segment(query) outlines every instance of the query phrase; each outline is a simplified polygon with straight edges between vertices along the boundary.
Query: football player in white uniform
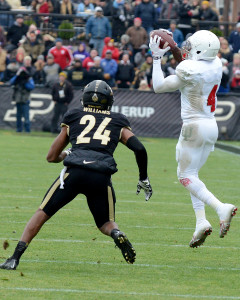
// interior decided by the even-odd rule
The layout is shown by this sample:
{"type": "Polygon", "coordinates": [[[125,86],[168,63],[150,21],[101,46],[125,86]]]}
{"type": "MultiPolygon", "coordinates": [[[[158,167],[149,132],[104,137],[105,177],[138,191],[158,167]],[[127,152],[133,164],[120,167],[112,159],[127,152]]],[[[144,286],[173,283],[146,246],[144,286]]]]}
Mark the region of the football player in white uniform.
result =
{"type": "Polygon", "coordinates": [[[206,187],[204,183],[199,179],[198,174],[199,170],[203,166],[214,146],[218,136],[218,127],[214,115],[217,104],[217,100],[216,93],[219,87],[222,75],[222,65],[220,60],[217,56],[220,46],[219,40],[211,31],[202,30],[195,33],[187,40],[186,45],[182,50],[183,57],[186,58],[176,67],[176,75],[171,75],[165,78],[161,68],[161,59],[166,52],[171,48],[166,45],[164,49],[159,48],[161,37],[157,36],[151,37],[149,46],[152,52],[153,58],[153,86],[155,93],[173,92],[180,89],[181,95],[181,116],[183,124],[178,142],[176,148],[176,159],[178,163],[177,174],[179,180],[182,185],[189,190],[196,217],[196,228],[189,245],[194,248],[203,244],[207,236],[211,234],[212,230],[212,225],[206,220],[204,204],[207,204],[215,210],[219,217],[220,221],[220,238],[224,237],[229,229],[232,218],[236,213],[237,209],[234,205],[220,202],[206,187]]]}

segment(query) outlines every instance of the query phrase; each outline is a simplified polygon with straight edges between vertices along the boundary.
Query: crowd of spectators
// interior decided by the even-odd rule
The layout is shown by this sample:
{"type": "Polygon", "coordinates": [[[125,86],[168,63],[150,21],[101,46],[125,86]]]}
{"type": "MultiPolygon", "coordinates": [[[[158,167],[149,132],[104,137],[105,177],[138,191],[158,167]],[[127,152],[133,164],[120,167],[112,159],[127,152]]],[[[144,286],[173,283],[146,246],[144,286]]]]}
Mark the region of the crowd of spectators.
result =
{"type": "MultiPolygon", "coordinates": [[[[29,26],[25,24],[25,15],[17,14],[10,27],[5,26],[5,14],[0,14],[0,19],[2,26],[0,26],[0,80],[2,84],[9,83],[21,66],[25,64],[25,58],[28,57],[26,69],[36,85],[43,85],[52,88],[59,78],[59,73],[64,72],[66,78],[73,86],[82,87],[94,79],[103,79],[113,88],[129,88],[149,91],[152,87],[152,57],[148,45],[150,32],[154,29],[159,27],[159,19],[161,25],[173,33],[173,37],[180,48],[188,37],[195,32],[199,21],[219,21],[219,14],[210,1],[193,1],[183,0],[179,1],[167,0],[137,0],[130,2],[126,0],[94,0],[94,3],[90,0],[36,0],[32,1],[8,0],[0,0],[0,11],[8,11],[12,9],[18,9],[24,5],[37,13],[45,13],[47,16],[41,16],[41,22],[45,23],[49,22],[49,13],[68,15],[75,15],[84,20],[85,24],[85,32],[79,41],[77,35],[73,45],[70,40],[62,40],[58,36],[42,30],[33,23],[29,26]],[[166,20],[166,25],[162,21],[166,20]]],[[[220,91],[225,92],[233,91],[240,92],[240,21],[227,38],[220,37],[221,48],[219,53],[223,66],[223,78],[220,91]]],[[[166,76],[174,74],[177,64],[170,52],[163,62],[163,70],[166,76]]],[[[211,29],[213,25],[207,22],[201,25],[201,29],[211,29]]]]}

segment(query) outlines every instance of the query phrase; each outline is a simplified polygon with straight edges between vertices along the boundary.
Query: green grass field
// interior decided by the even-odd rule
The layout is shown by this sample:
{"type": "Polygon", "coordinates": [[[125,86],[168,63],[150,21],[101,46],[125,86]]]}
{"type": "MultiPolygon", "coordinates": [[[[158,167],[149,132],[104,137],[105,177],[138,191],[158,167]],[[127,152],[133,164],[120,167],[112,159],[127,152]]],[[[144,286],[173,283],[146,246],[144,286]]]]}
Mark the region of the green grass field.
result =
{"type": "MultiPolygon", "coordinates": [[[[135,265],[128,265],[123,259],[119,249],[115,248],[112,240],[99,232],[96,228],[83,196],[79,196],[50,220],[31,244],[23,256],[17,271],[0,270],[0,299],[113,299],[240,299],[240,235],[239,231],[240,219],[238,215],[233,219],[230,231],[224,239],[218,238],[219,228],[217,215],[208,207],[206,208],[207,216],[213,227],[213,232],[202,247],[192,250],[188,245],[195,227],[195,218],[188,192],[178,183],[176,175],[175,148],[177,140],[144,138],[142,141],[146,147],[149,155],[149,176],[153,187],[154,193],[149,202],[145,202],[143,194],[136,196],[136,185],[139,178],[134,156],[126,147],[119,145],[115,155],[118,165],[119,172],[112,177],[117,198],[116,213],[116,220],[122,230],[126,233],[137,251],[137,259],[135,265]]],[[[47,189],[63,168],[61,164],[47,164],[45,157],[54,137],[49,135],[20,135],[7,131],[0,131],[1,167],[0,212],[0,244],[7,240],[10,246],[5,250],[0,247],[0,258],[1,262],[11,255],[24,228],[26,223],[38,207],[47,189]]],[[[240,156],[218,150],[214,151],[200,173],[200,177],[211,191],[224,202],[230,202],[240,207],[239,190],[240,169],[239,171],[240,156]]]]}

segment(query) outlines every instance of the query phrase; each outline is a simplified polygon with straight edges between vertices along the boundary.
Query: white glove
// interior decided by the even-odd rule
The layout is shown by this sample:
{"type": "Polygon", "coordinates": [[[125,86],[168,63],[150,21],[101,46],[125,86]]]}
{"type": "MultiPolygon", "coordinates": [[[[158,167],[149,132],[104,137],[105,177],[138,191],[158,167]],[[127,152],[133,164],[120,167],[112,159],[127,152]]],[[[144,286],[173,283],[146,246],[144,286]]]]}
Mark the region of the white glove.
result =
{"type": "Polygon", "coordinates": [[[137,185],[137,190],[136,194],[138,195],[140,193],[141,189],[143,189],[145,193],[145,200],[147,201],[151,198],[153,191],[152,192],[152,187],[151,187],[149,179],[148,178],[144,180],[139,180],[138,184],[137,185]]]}
{"type": "Polygon", "coordinates": [[[123,15],[120,15],[119,18],[123,23],[126,19],[127,18],[123,15]]]}
{"type": "Polygon", "coordinates": [[[65,150],[62,152],[66,153],[67,156],[71,154],[72,150],[72,148],[69,148],[65,150]]]}
{"type": "Polygon", "coordinates": [[[165,53],[171,49],[170,46],[169,46],[164,49],[160,49],[159,46],[161,39],[162,38],[156,35],[155,36],[150,38],[149,48],[151,49],[152,54],[153,58],[157,59],[161,59],[164,55],[165,53]]]}

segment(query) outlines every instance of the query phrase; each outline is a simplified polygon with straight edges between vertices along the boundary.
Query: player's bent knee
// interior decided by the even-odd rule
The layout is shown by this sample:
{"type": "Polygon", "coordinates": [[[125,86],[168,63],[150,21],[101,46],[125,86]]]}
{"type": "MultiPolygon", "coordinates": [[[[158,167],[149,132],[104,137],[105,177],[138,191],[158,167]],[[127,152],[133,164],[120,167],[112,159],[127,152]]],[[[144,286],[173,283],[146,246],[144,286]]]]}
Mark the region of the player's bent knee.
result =
{"type": "Polygon", "coordinates": [[[179,178],[179,182],[185,187],[186,187],[191,183],[193,182],[189,179],[191,178],[179,178]]]}

